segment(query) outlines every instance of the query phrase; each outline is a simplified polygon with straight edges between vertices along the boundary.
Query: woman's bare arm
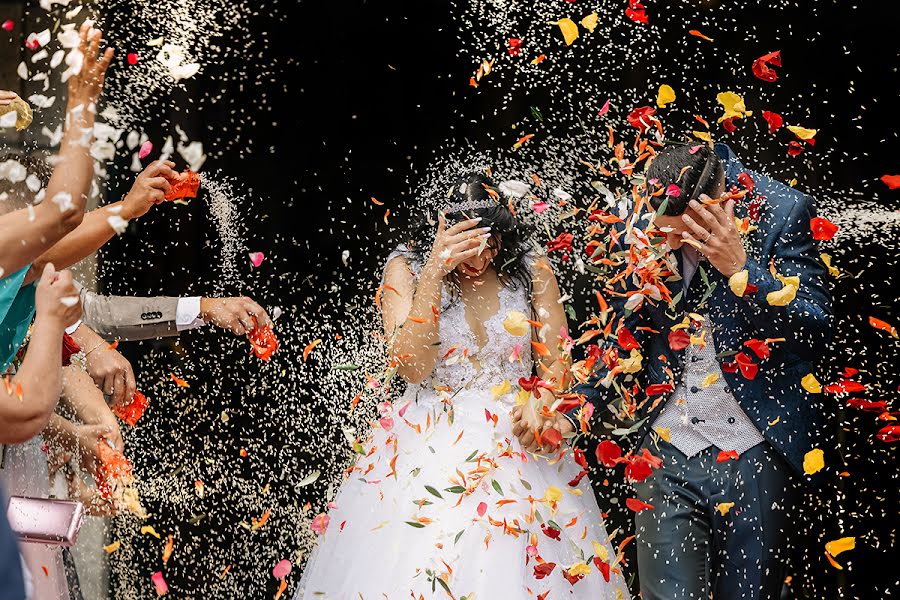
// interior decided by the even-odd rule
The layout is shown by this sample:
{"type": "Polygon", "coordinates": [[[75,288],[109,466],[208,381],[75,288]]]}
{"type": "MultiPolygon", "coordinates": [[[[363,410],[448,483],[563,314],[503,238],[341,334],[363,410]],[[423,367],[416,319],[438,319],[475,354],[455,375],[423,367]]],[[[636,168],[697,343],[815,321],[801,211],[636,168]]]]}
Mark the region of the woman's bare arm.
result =
{"type": "MultiPolygon", "coordinates": [[[[81,30],[81,45],[79,49],[85,56],[81,71],[69,78],[65,131],[60,147],[59,159],[47,187],[44,202],[33,208],[15,211],[0,217],[0,270],[8,274],[15,272],[32,262],[82,222],[94,172],[90,150],[92,142],[97,100],[101,92],[106,70],[112,58],[113,50],[108,48],[101,56],[99,50],[101,32],[85,24],[81,30]]],[[[36,279],[42,271],[42,266],[29,281],[36,279]]]]}
{"type": "Polygon", "coordinates": [[[489,235],[489,228],[473,229],[480,219],[470,219],[447,227],[444,217],[440,214],[438,228],[433,247],[417,281],[405,260],[400,257],[391,260],[385,270],[385,284],[382,290],[382,310],[385,330],[393,357],[398,357],[401,363],[398,372],[403,378],[412,383],[420,383],[431,374],[438,360],[439,344],[439,315],[443,278],[465,260],[478,254],[483,239],[489,235]]]}
{"type": "Polygon", "coordinates": [[[532,266],[533,276],[532,304],[538,320],[544,325],[543,329],[546,333],[546,340],[540,340],[549,352],[549,356],[540,356],[537,352],[533,352],[534,361],[540,377],[546,381],[556,381],[555,389],[561,391],[567,388],[565,379],[568,375],[570,360],[568,353],[562,352],[563,341],[560,337],[564,334],[568,336],[567,320],[564,309],[560,301],[561,295],[555,275],[546,257],[539,257],[532,266]]]}
{"type": "Polygon", "coordinates": [[[420,383],[432,372],[437,362],[439,350],[439,319],[435,318],[432,308],[439,309],[440,305],[443,274],[432,268],[424,268],[417,282],[405,258],[397,257],[390,261],[386,268],[381,300],[384,326],[392,357],[399,357],[400,365],[398,372],[403,378],[412,383],[420,383]]]}

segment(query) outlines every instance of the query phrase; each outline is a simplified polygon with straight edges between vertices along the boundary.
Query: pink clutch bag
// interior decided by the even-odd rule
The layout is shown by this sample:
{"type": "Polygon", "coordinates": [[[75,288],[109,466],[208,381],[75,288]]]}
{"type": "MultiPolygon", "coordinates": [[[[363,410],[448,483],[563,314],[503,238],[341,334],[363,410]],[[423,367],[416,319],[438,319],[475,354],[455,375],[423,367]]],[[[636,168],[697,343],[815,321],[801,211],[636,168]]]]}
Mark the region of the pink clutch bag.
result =
{"type": "Polygon", "coordinates": [[[85,515],[83,505],[79,502],[52,499],[11,496],[7,511],[7,515],[10,526],[20,541],[30,543],[38,543],[63,546],[74,546],[85,515]]]}

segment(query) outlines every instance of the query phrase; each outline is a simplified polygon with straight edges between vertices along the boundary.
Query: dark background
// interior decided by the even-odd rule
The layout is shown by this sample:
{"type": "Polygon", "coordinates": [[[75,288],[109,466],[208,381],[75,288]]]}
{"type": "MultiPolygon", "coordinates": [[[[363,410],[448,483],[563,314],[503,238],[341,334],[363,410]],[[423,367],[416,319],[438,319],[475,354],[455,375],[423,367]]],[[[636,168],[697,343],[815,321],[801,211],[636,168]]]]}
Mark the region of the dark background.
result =
{"type": "MultiPolygon", "coordinates": [[[[310,315],[331,306],[338,323],[344,302],[373,292],[358,282],[373,281],[385,247],[405,226],[409,211],[398,208],[423,168],[455,145],[510,146],[510,124],[527,123],[538,133],[560,133],[572,125],[558,99],[544,89],[522,89],[498,111],[503,89],[488,82],[477,91],[466,85],[475,65],[460,53],[459,26],[447,1],[407,2],[341,0],[278,5],[247,16],[247,33],[220,41],[236,52],[172,93],[152,98],[144,127],[152,134],[172,133],[176,122],[211,152],[203,171],[219,171],[237,179],[248,250],[265,250],[268,259],[258,271],[243,263],[244,285],[223,292],[251,295],[268,306],[281,305],[297,341],[282,351],[281,363],[261,369],[247,363],[246,346],[209,330],[187,334],[177,343],[128,344],[125,350],[141,373],[142,387],[171,402],[172,415],[155,406],[131,441],[138,475],[160,487],[146,495],[158,531],[177,531],[180,546],[165,572],[175,597],[270,597],[277,584],[268,572],[277,559],[294,557],[298,511],[284,510],[250,540],[236,522],[258,515],[259,504],[232,501],[229,488],[236,481],[270,483],[281,502],[299,506],[308,500],[321,507],[321,486],[292,490],[300,469],[316,461],[294,443],[299,436],[341,445],[341,434],[328,419],[291,423],[280,410],[286,388],[301,405],[314,391],[273,384],[285,371],[304,368],[297,351],[318,335],[305,329],[310,315]],[[219,492],[188,510],[155,498],[192,491],[192,480],[220,476],[226,462],[234,479],[221,478],[219,492]],[[190,375],[191,391],[169,391],[168,370],[190,375]],[[218,588],[218,574],[231,557],[234,587],[218,588]],[[541,106],[548,118],[543,124],[530,121],[530,106],[541,106]],[[262,65],[275,74],[262,79],[246,75],[262,65]],[[256,449],[245,462],[236,458],[236,447],[256,449]],[[381,221],[385,207],[395,209],[390,228],[381,221]],[[352,269],[342,266],[340,254],[352,250],[352,269]],[[240,416],[222,424],[220,411],[233,410],[240,416]],[[387,204],[382,208],[368,201],[372,195],[387,204]],[[187,522],[201,513],[206,516],[193,526],[187,522]]],[[[816,147],[795,160],[785,157],[786,136],[778,144],[760,135],[759,118],[727,139],[749,167],[800,179],[802,188],[839,195],[820,199],[841,210],[842,196],[871,198],[895,211],[900,200],[876,179],[900,171],[896,122],[898,92],[896,20],[884,12],[891,3],[807,2],[788,5],[749,2],[724,9],[713,4],[647,2],[652,21],[666,23],[658,46],[672,50],[635,63],[622,79],[602,82],[609,91],[647,84],[643,100],[616,108],[620,124],[630,107],[653,102],[658,84],[666,81],[683,93],[667,125],[670,132],[692,128],[690,114],[712,115],[715,93],[731,85],[761,88],[748,69],[754,57],[779,48],[786,62],[768,105],[803,107],[802,125],[821,128],[816,147]],[[716,44],[700,45],[684,31],[702,27],[711,14],[731,27],[708,32],[716,44]],[[745,70],[735,73],[721,57],[739,55],[745,70]]],[[[883,598],[896,586],[896,514],[898,505],[896,451],[873,438],[880,425],[869,414],[840,411],[835,399],[842,463],[828,468],[849,473],[823,504],[810,503],[814,532],[805,538],[806,553],[795,578],[797,595],[816,598],[883,598]],[[857,548],[837,558],[846,570],[839,573],[826,564],[823,542],[844,535],[857,535],[857,548]]],[[[896,227],[859,238],[848,231],[831,250],[842,268],[862,275],[835,285],[839,335],[830,358],[820,366],[820,380],[833,382],[844,365],[860,368],[873,398],[897,401],[897,342],[866,327],[869,313],[896,324],[896,227]]],[[[215,230],[201,201],[187,206],[162,206],[104,249],[101,261],[102,286],[109,292],[136,294],[208,294],[220,284],[215,230]]],[[[145,537],[131,540],[134,555],[114,554],[113,597],[150,597],[149,573],[160,568],[157,544],[145,537]]],[[[108,32],[113,44],[125,46],[142,24],[108,32]]],[[[112,180],[111,198],[126,192],[125,174],[112,180]]],[[[133,523],[119,522],[113,535],[133,535],[133,523]]]]}

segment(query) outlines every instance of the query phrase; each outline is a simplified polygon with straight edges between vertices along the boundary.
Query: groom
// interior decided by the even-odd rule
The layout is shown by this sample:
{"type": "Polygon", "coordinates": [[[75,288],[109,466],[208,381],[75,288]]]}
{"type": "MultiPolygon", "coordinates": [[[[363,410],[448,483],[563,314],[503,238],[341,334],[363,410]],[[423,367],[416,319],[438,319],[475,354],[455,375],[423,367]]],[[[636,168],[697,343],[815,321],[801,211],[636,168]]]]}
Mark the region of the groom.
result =
{"type": "MultiPolygon", "coordinates": [[[[649,304],[628,315],[619,304],[616,317],[627,315],[622,323],[637,340],[644,366],[638,378],[645,388],[653,384],[670,384],[671,393],[638,402],[641,425],[636,443],[662,459],[662,467],[634,488],[639,500],[654,507],[635,514],[641,591],[643,600],[733,600],[778,599],[784,580],[802,481],[812,479],[804,474],[804,456],[813,449],[827,448],[824,414],[817,397],[800,385],[831,336],[831,299],[824,283],[825,272],[811,235],[810,222],[815,215],[811,198],[769,177],[747,170],[725,144],[665,147],[648,167],[647,180],[671,193],[650,198],[655,210],[668,198],[664,214],[656,219],[676,257],[679,273],[665,280],[674,302],[649,304]],[[753,189],[740,203],[708,204],[702,201],[720,197],[734,186],[753,189]],[[757,228],[748,235],[746,251],[734,219],[748,214],[757,228]],[[670,343],[670,336],[691,312],[687,331],[695,343],[670,343]],[[783,281],[792,276],[799,277],[799,288],[783,281]],[[749,284],[740,297],[730,284],[740,291],[742,279],[749,284]]],[[[614,396],[601,361],[591,380],[574,390],[601,412],[614,396]]],[[[565,433],[574,430],[580,407],[555,423],[565,433]]],[[[629,356],[612,335],[604,349],[617,348],[619,357],[629,356]]]]}

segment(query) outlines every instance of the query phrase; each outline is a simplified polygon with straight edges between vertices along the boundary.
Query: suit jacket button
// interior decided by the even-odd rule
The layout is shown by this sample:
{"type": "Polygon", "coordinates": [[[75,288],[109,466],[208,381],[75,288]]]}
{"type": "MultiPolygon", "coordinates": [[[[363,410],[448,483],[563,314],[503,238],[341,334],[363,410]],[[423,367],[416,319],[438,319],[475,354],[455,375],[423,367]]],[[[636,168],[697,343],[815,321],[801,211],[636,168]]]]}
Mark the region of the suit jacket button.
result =
{"type": "Polygon", "coordinates": [[[696,386],[692,386],[690,389],[691,393],[697,393],[699,390],[700,389],[696,386]]]}
{"type": "Polygon", "coordinates": [[[691,423],[695,425],[699,423],[700,421],[701,420],[697,417],[692,417],[691,419],[691,423]]]}
{"type": "Polygon", "coordinates": [[[724,388],[724,392],[727,393],[731,393],[732,391],[733,390],[729,387],[727,386],[724,388]]]}
{"type": "Polygon", "coordinates": [[[728,423],[730,424],[734,424],[736,421],[735,417],[729,417],[728,419],[728,423]]]}

